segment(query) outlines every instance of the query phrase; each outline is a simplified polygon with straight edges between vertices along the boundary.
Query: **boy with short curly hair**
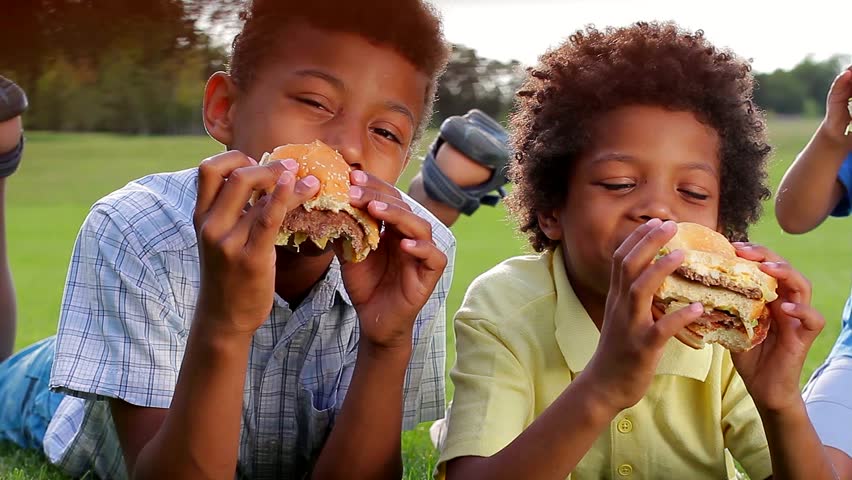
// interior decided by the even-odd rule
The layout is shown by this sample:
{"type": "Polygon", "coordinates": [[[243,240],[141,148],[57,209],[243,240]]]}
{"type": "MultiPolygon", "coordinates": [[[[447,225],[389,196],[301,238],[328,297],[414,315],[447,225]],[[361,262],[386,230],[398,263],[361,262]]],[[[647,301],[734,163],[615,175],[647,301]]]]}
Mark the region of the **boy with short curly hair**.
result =
{"type": "Polygon", "coordinates": [[[475,280],[455,318],[458,357],[452,375],[456,390],[438,470],[449,479],[476,478],[721,478],[731,473],[725,452],[728,448],[753,478],[831,478],[832,473],[797,391],[805,354],[822,327],[823,319],[810,305],[810,285],[805,278],[769,249],[747,242],[748,226],[756,221],[769,191],[765,182],[768,147],[763,118],[751,102],[753,81],[748,64],[729,51],[716,49],[700,32],[690,33],[671,23],[638,23],[629,27],[578,31],[567,42],[543,55],[519,93],[519,105],[511,120],[516,158],[509,173],[515,185],[509,205],[538,255],[511,258],[475,280]],[[665,315],[651,310],[654,291],[683,262],[683,251],[654,258],[684,220],[701,224],[728,235],[742,258],[762,262],[761,269],[779,281],[779,300],[768,305],[774,320],[766,341],[748,352],[733,354],[717,345],[694,351],[672,337],[704,312],[700,302],[665,315]]]}

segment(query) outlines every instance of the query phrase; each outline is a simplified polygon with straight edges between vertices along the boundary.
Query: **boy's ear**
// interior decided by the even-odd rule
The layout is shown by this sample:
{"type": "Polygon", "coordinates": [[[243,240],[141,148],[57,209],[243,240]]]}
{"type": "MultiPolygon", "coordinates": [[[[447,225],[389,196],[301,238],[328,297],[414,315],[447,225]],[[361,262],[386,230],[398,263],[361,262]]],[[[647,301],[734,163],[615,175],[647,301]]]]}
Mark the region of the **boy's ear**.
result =
{"type": "Polygon", "coordinates": [[[541,212],[536,213],[539,227],[548,238],[554,241],[558,241],[562,240],[562,228],[558,209],[549,211],[541,212]]]}
{"type": "Polygon", "coordinates": [[[237,93],[237,88],[232,78],[226,72],[216,72],[209,78],[205,89],[203,105],[203,117],[205,129],[210,136],[225,146],[231,145],[233,138],[233,108],[237,93]]]}

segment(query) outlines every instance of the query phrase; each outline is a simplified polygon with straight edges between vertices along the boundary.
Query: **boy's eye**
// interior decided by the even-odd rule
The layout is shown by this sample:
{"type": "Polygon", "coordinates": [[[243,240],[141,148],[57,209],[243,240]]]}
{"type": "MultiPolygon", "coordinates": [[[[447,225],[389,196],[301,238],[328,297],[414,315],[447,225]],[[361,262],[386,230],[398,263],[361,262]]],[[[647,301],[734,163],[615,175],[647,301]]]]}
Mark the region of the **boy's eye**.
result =
{"type": "Polygon", "coordinates": [[[317,101],[310,98],[306,98],[302,97],[297,99],[299,100],[298,101],[312,107],[320,109],[326,111],[330,112],[330,110],[321,103],[317,101]]]}
{"type": "Polygon", "coordinates": [[[634,183],[619,183],[601,182],[598,184],[607,190],[614,191],[624,190],[635,187],[637,185],[634,183]]]}
{"type": "Polygon", "coordinates": [[[388,130],[381,128],[374,128],[373,131],[377,134],[395,143],[402,144],[401,140],[394,134],[388,130]]]}
{"type": "Polygon", "coordinates": [[[709,195],[690,190],[686,189],[679,189],[680,192],[687,196],[697,200],[705,200],[709,198],[709,195]]]}

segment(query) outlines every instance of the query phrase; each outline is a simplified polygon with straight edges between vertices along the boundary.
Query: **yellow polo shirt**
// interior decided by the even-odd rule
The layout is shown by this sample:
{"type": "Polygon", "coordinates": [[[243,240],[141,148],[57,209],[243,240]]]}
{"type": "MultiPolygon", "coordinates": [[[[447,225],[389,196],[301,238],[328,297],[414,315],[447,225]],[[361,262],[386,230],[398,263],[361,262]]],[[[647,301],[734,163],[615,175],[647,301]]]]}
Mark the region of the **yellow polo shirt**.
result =
{"type": "MultiPolygon", "coordinates": [[[[561,251],[509,259],[474,280],[454,321],[458,355],[451,377],[456,387],[446,437],[440,454],[438,476],[443,477],[444,461],[463,456],[490,456],[501,450],[530,425],[565,389],[586,366],[597,347],[600,333],[575,295],[566,275],[561,251]]],[[[724,479],[730,477],[726,448],[740,461],[753,480],[764,479],[771,475],[771,462],[763,427],[753,402],[732,363],[729,352],[715,344],[696,352],[673,339],[666,347],[649,390],[640,402],[618,414],[607,430],[603,431],[569,478],[576,480],[607,478],[620,479],[724,479]]]]}

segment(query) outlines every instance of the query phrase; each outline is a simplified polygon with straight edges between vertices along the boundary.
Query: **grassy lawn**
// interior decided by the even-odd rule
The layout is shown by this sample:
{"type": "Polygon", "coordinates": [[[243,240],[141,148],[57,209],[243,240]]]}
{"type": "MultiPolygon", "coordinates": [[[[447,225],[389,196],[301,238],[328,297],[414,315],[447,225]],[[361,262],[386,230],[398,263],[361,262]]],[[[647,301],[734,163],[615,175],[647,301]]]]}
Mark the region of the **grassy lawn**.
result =
{"type": "MultiPolygon", "coordinates": [[[[187,168],[195,165],[203,158],[221,150],[216,143],[204,137],[127,137],[91,134],[58,134],[35,132],[29,134],[25,160],[21,168],[10,181],[7,201],[9,246],[19,303],[19,328],[17,347],[21,348],[55,332],[63,284],[75,236],[91,204],[101,196],[146,173],[187,168]]],[[[752,240],[769,245],[796,265],[815,285],[814,304],[827,317],[828,325],[810,354],[803,376],[803,381],[825,357],[838,331],[840,313],[850,286],[850,225],[833,218],[811,234],[799,237],[783,234],[774,221],[771,204],[767,203],[764,219],[753,231],[752,240]]],[[[459,305],[466,287],[472,279],[502,259],[525,251],[524,243],[515,233],[502,208],[493,209],[484,207],[471,218],[463,217],[453,229],[458,239],[455,279],[448,303],[448,311],[453,312],[459,305]]],[[[773,188],[817,124],[811,120],[777,120],[770,124],[771,139],[776,149],[772,169],[773,188]]],[[[63,479],[37,455],[0,445],[0,479],[63,479]]],[[[404,435],[403,444],[407,479],[429,478],[436,459],[425,425],[404,435]]],[[[403,179],[403,185],[420,166],[414,161],[403,179]]],[[[449,347],[448,366],[453,364],[454,351],[449,347]]],[[[449,346],[453,343],[450,329],[449,346]]]]}

